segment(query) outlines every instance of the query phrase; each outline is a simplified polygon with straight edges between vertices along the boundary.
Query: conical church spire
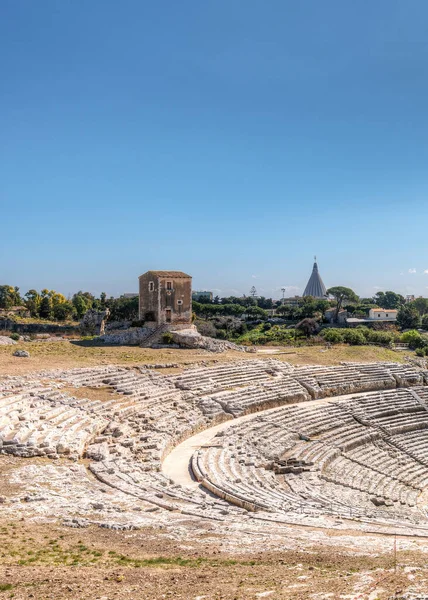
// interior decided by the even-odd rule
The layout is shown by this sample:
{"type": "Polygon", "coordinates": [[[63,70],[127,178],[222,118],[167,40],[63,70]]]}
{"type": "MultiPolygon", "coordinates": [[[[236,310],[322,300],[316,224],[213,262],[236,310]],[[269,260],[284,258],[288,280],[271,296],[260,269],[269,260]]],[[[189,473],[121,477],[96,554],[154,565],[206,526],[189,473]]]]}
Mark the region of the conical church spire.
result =
{"type": "Polygon", "coordinates": [[[304,291],[303,296],[311,296],[315,298],[326,298],[326,288],[319,274],[318,267],[315,255],[314,259],[315,261],[313,266],[313,270],[310,278],[304,291]]]}

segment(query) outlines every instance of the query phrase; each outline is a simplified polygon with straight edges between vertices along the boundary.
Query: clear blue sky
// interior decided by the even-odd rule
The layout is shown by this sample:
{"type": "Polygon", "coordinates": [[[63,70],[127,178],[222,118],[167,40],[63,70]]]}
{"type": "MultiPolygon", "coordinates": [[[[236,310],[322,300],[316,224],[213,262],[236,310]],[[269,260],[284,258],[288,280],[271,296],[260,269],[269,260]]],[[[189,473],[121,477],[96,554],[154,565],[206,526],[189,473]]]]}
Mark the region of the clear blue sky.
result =
{"type": "Polygon", "coordinates": [[[348,285],[365,297],[382,288],[428,296],[428,89],[428,3],[424,0],[359,0],[304,0],[218,0],[214,2],[122,0],[2,0],[0,8],[0,257],[0,281],[26,289],[48,287],[67,294],[80,289],[117,295],[137,289],[137,276],[148,269],[181,269],[193,275],[196,289],[212,289],[221,295],[248,293],[253,283],[261,295],[279,297],[281,286],[289,287],[290,294],[303,292],[316,253],[325,285],[348,285]]]}

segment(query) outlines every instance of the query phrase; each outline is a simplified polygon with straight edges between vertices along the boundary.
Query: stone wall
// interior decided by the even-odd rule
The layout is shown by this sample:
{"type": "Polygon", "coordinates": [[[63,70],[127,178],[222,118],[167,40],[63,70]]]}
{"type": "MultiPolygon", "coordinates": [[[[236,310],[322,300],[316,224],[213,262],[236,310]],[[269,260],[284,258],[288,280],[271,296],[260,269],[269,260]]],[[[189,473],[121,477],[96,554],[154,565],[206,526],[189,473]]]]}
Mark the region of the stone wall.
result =
{"type": "Polygon", "coordinates": [[[28,334],[47,333],[51,334],[60,333],[62,334],[79,333],[79,326],[69,325],[62,325],[47,323],[17,323],[8,319],[2,319],[0,322],[0,331],[9,331],[24,334],[28,334]]]}

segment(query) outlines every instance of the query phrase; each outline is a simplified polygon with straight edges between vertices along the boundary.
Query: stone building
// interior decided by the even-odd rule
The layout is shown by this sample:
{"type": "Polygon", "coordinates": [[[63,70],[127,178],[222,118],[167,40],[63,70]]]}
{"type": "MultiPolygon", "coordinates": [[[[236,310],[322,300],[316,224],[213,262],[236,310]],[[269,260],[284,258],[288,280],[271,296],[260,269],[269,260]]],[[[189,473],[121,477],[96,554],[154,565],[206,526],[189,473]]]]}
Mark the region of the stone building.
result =
{"type": "Polygon", "coordinates": [[[197,301],[212,301],[213,299],[213,293],[210,291],[193,291],[192,294],[192,300],[197,301]]]}
{"type": "Polygon", "coordinates": [[[392,309],[372,308],[369,312],[369,317],[371,320],[394,321],[397,319],[398,310],[392,309]]]}
{"type": "Polygon", "coordinates": [[[139,317],[147,327],[157,327],[165,324],[169,324],[180,327],[192,325],[192,277],[180,271],[148,271],[139,277],[139,317]]]}

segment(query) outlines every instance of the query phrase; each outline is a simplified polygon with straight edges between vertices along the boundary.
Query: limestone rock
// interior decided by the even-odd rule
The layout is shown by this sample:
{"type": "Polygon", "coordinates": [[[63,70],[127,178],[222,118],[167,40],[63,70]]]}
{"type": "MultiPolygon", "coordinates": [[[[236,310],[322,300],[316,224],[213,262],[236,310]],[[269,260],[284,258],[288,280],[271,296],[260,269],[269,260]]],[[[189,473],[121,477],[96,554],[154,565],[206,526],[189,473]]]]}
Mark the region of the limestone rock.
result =
{"type": "Polygon", "coordinates": [[[221,353],[227,350],[233,350],[243,352],[249,351],[246,347],[241,346],[225,340],[219,340],[201,335],[201,334],[194,329],[183,329],[185,330],[171,331],[173,341],[183,348],[196,349],[198,348],[207,350],[211,352],[221,353]]]}
{"type": "Polygon", "coordinates": [[[104,334],[106,322],[110,314],[110,310],[107,308],[103,311],[98,311],[94,309],[89,309],[85,314],[81,320],[80,325],[80,330],[82,334],[87,335],[102,335],[104,334]]]}
{"type": "Polygon", "coordinates": [[[117,331],[112,331],[99,337],[99,340],[109,344],[120,345],[138,345],[144,341],[153,331],[152,329],[139,327],[141,328],[130,328],[125,330],[117,331]]]}
{"type": "Polygon", "coordinates": [[[24,350],[16,350],[13,354],[13,356],[20,357],[30,357],[30,353],[28,351],[24,350]]]}
{"type": "Polygon", "coordinates": [[[6,336],[0,336],[0,345],[15,345],[17,342],[11,339],[10,337],[6,336]]]}

